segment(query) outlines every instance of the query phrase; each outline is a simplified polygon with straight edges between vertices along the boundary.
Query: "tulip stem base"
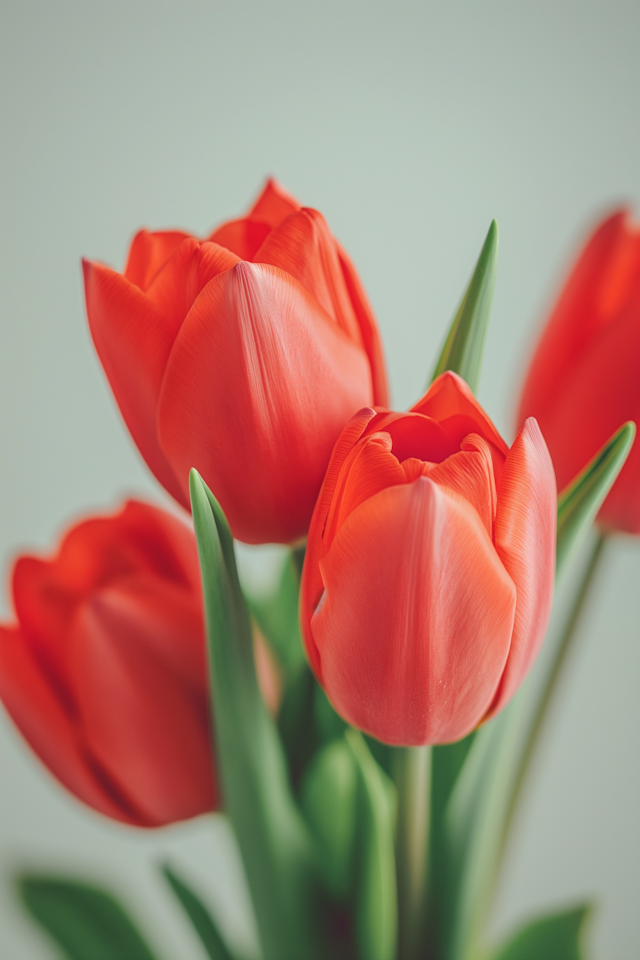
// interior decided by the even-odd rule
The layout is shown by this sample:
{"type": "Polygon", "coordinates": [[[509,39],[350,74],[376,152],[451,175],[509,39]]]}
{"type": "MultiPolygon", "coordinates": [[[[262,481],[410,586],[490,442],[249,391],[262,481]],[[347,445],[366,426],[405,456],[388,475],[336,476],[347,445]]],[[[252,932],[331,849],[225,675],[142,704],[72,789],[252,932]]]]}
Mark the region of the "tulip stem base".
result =
{"type": "Polygon", "coordinates": [[[397,748],[394,758],[394,778],[398,795],[396,842],[396,853],[398,896],[399,945],[398,960],[415,960],[419,955],[426,898],[431,782],[431,748],[428,746],[397,748]]]}
{"type": "Polygon", "coordinates": [[[548,712],[558,687],[564,668],[574,644],[578,627],[590,589],[601,563],[608,537],[598,530],[580,582],[568,615],[527,730],[514,779],[509,803],[504,821],[500,857],[498,863],[502,860],[515,813],[548,712]]]}

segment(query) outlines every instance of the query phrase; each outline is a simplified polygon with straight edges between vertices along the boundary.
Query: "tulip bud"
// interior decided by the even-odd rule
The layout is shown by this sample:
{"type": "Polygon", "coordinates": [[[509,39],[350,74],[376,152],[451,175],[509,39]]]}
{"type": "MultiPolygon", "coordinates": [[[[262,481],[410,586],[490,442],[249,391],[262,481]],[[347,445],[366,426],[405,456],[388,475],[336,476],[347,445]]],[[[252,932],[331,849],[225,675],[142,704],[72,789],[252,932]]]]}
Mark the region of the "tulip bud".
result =
{"type": "Polygon", "coordinates": [[[316,210],[304,209],[271,180],[247,217],[221,225],[205,242],[180,232],[137,233],[123,274],[85,260],[84,269],[87,311],[95,346],[125,421],[151,471],[177,500],[188,508],[188,473],[194,466],[221,503],[235,536],[247,542],[292,542],[305,534],[333,445],[345,422],[363,405],[386,403],[384,362],[375,320],[352,263],[333,237],[321,215],[316,210]]]}
{"type": "Polygon", "coordinates": [[[318,679],[337,711],[350,723],[385,742],[396,745],[436,744],[458,740],[506,705],[529,670],[544,637],[550,611],[554,573],[556,510],[555,480],[549,456],[535,420],[527,420],[510,451],[460,376],[446,371],[433,383],[424,398],[407,414],[363,409],[345,428],[334,450],[310,527],[302,580],[301,621],[307,654],[318,679]]]}
{"type": "Polygon", "coordinates": [[[21,556],[13,570],[13,595],[17,624],[0,626],[0,696],[19,730],[52,773],[76,796],[103,814],[137,826],[158,826],[209,812],[216,807],[216,787],[213,778],[200,575],[194,534],[183,522],[152,506],[131,501],[115,516],[87,519],[69,530],[52,560],[21,556]]]}
{"type": "MultiPolygon", "coordinates": [[[[632,224],[625,210],[606,218],[592,234],[578,258],[544,329],[527,374],[519,409],[519,423],[530,415],[537,418],[553,459],[559,489],[563,489],[625,421],[640,422],[640,229],[632,224]]],[[[636,443],[598,514],[598,520],[604,528],[640,535],[640,446],[636,443]]]]}

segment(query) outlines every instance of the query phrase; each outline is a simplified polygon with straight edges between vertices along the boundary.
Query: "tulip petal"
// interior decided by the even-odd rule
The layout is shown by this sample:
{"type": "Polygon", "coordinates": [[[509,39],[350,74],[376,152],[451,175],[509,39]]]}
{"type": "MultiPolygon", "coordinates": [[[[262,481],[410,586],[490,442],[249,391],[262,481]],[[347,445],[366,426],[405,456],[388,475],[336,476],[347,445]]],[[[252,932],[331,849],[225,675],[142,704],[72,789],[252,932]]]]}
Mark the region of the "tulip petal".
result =
{"type": "Polygon", "coordinates": [[[363,502],[387,487],[406,482],[405,473],[398,461],[397,457],[391,452],[392,440],[388,433],[376,433],[357,443],[344,462],[332,501],[323,535],[325,549],[329,548],[339,528],[353,510],[363,502]]]}
{"type": "Polygon", "coordinates": [[[24,633],[18,628],[0,627],[0,697],[18,729],[40,759],[66,788],[86,803],[110,817],[132,823],[136,822],[134,813],[121,804],[88,762],[72,721],[55,696],[52,685],[43,673],[32,653],[24,633]]]}
{"type": "Polygon", "coordinates": [[[177,482],[172,469],[159,447],[156,432],[156,407],[160,385],[175,333],[164,317],[144,294],[128,280],[116,272],[99,264],[83,260],[87,313],[94,344],[121,413],[132,436],[147,464],[158,480],[176,499],[188,507],[188,501],[177,482]]]}
{"type": "Polygon", "coordinates": [[[143,229],[137,233],[131,244],[124,273],[126,279],[144,292],[150,284],[158,270],[165,264],[182,242],[191,235],[182,231],[162,231],[150,232],[143,229]]]}
{"type": "Polygon", "coordinates": [[[489,537],[493,541],[494,529],[497,501],[491,453],[489,445],[484,439],[477,435],[470,435],[463,443],[463,449],[430,469],[427,474],[434,482],[448,487],[464,497],[475,509],[483,523],[489,537]]]}
{"type": "Polygon", "coordinates": [[[13,597],[16,616],[37,652],[40,663],[45,664],[50,681],[56,683],[58,695],[72,709],[64,664],[61,659],[65,641],[76,606],[93,591],[112,582],[142,577],[179,586],[197,598],[195,605],[200,606],[200,576],[195,539],[192,529],[178,518],[148,504],[130,501],[116,515],[89,519],[74,526],[62,540],[57,554],[51,561],[25,556],[16,561],[13,574],[13,597]]]}
{"type": "MultiPolygon", "coordinates": [[[[593,234],[577,260],[545,328],[532,361],[523,390],[518,417],[521,423],[527,416],[536,415],[546,437],[545,423],[553,417],[555,402],[564,391],[568,371],[580,363],[585,350],[616,318],[640,283],[640,233],[633,225],[626,210],[619,210],[603,221],[593,234]]],[[[621,426],[622,420],[612,428],[621,426]]]]}
{"type": "MultiPolygon", "coordinates": [[[[405,414],[391,414],[386,418],[382,417],[377,429],[387,431],[392,439],[392,449],[399,462],[412,458],[418,458],[426,462],[440,462],[453,452],[441,425],[430,417],[410,412],[405,414]]],[[[454,448],[459,449],[459,445],[454,448]]]]}
{"type": "Polygon", "coordinates": [[[138,598],[114,589],[95,594],[79,611],[68,643],[69,671],[73,681],[83,729],[90,750],[126,794],[148,826],[161,825],[201,814],[213,809],[216,801],[211,763],[208,710],[205,684],[197,688],[174,673],[175,655],[166,660],[166,651],[175,646],[176,635],[186,638],[193,625],[184,622],[184,609],[159,602],[151,608],[138,602],[138,598]]]}
{"type": "Polygon", "coordinates": [[[324,539],[327,522],[327,517],[333,501],[337,485],[341,479],[346,482],[348,474],[342,472],[342,466],[369,424],[378,418],[374,409],[366,408],[357,413],[344,428],[334,447],[314,509],[308,533],[304,564],[300,587],[300,598],[299,602],[301,631],[307,656],[316,676],[320,677],[320,666],[319,655],[309,625],[311,617],[317,606],[324,589],[319,567],[319,561],[327,551],[328,546],[324,539]]]}
{"type": "Polygon", "coordinates": [[[458,448],[464,437],[475,432],[494,445],[505,456],[508,451],[508,447],[464,380],[452,371],[446,371],[433,381],[424,397],[410,409],[414,412],[424,414],[439,422],[451,445],[451,452],[458,448]]]}
{"type": "Polygon", "coordinates": [[[147,296],[165,318],[167,335],[173,341],[193,303],[206,284],[217,275],[232,268],[240,259],[224,246],[211,242],[202,243],[193,238],[188,238],[177,249],[156,275],[146,291],[147,296]]]}
{"type": "Polygon", "coordinates": [[[354,265],[344,249],[337,243],[338,253],[348,293],[357,319],[360,327],[361,335],[365,350],[368,356],[372,373],[374,405],[381,407],[388,407],[389,399],[385,360],[379,331],[372,307],[354,265]]]}
{"type": "Polygon", "coordinates": [[[490,712],[494,714],[504,707],[513,695],[534,662],[544,638],[550,613],[554,582],[557,502],[555,478],[551,461],[546,445],[536,421],[531,417],[525,423],[507,456],[499,489],[495,529],[495,548],[516,587],[517,601],[513,635],[503,678],[490,712]]]}
{"type": "Polygon", "coordinates": [[[300,203],[290,194],[273,178],[269,178],[266,183],[260,195],[247,215],[247,218],[255,222],[267,223],[274,230],[286,217],[300,209],[300,203]]]}
{"type": "Polygon", "coordinates": [[[347,419],[371,400],[371,377],[365,355],[352,344],[294,278],[269,265],[242,263],[211,281],[196,300],[177,337],[166,369],[158,409],[158,432],[163,449],[174,467],[187,497],[189,468],[196,467],[221,503],[235,536],[248,542],[292,542],[306,532],[333,445],[347,419]]]}
{"type": "Polygon", "coordinates": [[[361,504],[344,522],[320,566],[326,592],[309,626],[320,658],[320,678],[335,708],[351,723],[387,743],[409,745],[446,742],[459,739],[476,726],[492,702],[509,650],[516,600],[515,588],[498,557],[475,510],[460,496],[424,477],[413,483],[388,488],[361,504]]]}
{"type": "Polygon", "coordinates": [[[335,241],[324,218],[319,212],[308,208],[304,208],[284,219],[270,234],[254,257],[255,262],[270,264],[284,270],[297,280],[316,300],[353,342],[362,346],[362,337],[346,286],[335,241]]]}
{"type": "MultiPolygon", "coordinates": [[[[630,420],[640,424],[640,283],[637,293],[616,321],[605,328],[592,341],[572,369],[566,372],[561,391],[557,394],[553,408],[546,409],[540,419],[540,426],[551,452],[560,490],[567,486],[598,450],[623,423],[630,420]]],[[[604,526],[634,534],[640,533],[640,444],[636,441],[621,472],[598,515],[598,519],[604,526]]]]}
{"type": "Polygon", "coordinates": [[[271,232],[271,228],[267,223],[255,222],[246,218],[226,222],[212,232],[208,240],[222,246],[242,260],[252,261],[255,255],[271,232]]]}

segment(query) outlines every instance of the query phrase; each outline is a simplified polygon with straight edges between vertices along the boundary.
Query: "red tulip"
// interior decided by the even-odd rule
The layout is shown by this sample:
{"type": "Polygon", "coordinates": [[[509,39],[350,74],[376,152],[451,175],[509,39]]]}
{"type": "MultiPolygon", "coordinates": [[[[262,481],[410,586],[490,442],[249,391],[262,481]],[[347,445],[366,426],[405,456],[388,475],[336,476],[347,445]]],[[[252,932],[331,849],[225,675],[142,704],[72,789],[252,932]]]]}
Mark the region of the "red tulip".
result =
{"type": "Polygon", "coordinates": [[[180,232],[137,233],[123,275],[97,263],[84,262],[87,310],[94,343],[126,423],[150,469],[170,493],[188,508],[188,471],[195,466],[222,504],[236,538],[249,542],[291,542],[305,534],[333,445],[345,422],[364,404],[387,402],[383,358],[375,319],[354,268],[317,211],[303,208],[271,180],[246,218],[223,224],[205,242],[180,232]]]}
{"type": "MultiPolygon", "coordinates": [[[[537,418],[553,459],[559,489],[563,489],[622,424],[629,420],[640,422],[640,229],[632,224],[626,212],[620,211],[605,219],[593,233],[577,260],[542,335],[527,375],[519,410],[520,421],[531,414],[537,418]]],[[[640,534],[640,444],[636,443],[600,511],[598,519],[605,528],[640,534]]]]}
{"type": "Polygon", "coordinates": [[[507,704],[529,669],[543,639],[549,615],[554,578],[556,497],[552,465],[536,421],[528,419],[510,451],[461,378],[449,372],[442,374],[409,414],[363,410],[349,423],[336,444],[311,523],[302,580],[301,615],[304,640],[311,665],[337,711],[352,724],[383,741],[399,746],[457,741],[507,704]]]}
{"type": "Polygon", "coordinates": [[[75,795],[95,809],[115,819],[140,826],[157,826],[202,814],[216,807],[216,790],[212,769],[200,576],[194,534],[183,522],[149,505],[130,501],[117,515],[86,520],[69,530],[53,560],[20,557],[13,571],[13,595],[17,624],[0,626],[0,696],[20,731],[52,773],[75,795]]]}

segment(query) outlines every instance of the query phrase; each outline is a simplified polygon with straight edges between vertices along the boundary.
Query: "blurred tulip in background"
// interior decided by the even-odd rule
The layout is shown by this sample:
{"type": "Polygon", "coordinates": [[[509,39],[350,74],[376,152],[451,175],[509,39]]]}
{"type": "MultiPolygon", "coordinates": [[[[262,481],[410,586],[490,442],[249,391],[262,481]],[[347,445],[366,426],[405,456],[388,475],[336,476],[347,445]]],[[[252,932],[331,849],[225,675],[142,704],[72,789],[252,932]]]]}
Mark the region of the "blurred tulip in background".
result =
{"type": "Polygon", "coordinates": [[[17,624],[0,626],[0,696],[17,727],[48,768],[73,794],[103,814],[136,826],[158,826],[214,810],[217,800],[212,765],[200,575],[194,534],[184,522],[151,505],[129,501],[117,515],[87,519],[67,531],[56,555],[49,561],[28,556],[18,558],[13,571],[13,597],[17,624]]]}
{"type": "MultiPolygon", "coordinates": [[[[607,440],[625,421],[640,421],[640,229],[632,223],[627,211],[618,211],[603,221],[590,237],[575,264],[546,325],[530,366],[520,402],[519,422],[530,416],[536,416],[551,453],[560,489],[564,488],[607,440]]],[[[636,444],[599,513],[599,521],[604,528],[640,534],[640,445],[636,444]]]]}

